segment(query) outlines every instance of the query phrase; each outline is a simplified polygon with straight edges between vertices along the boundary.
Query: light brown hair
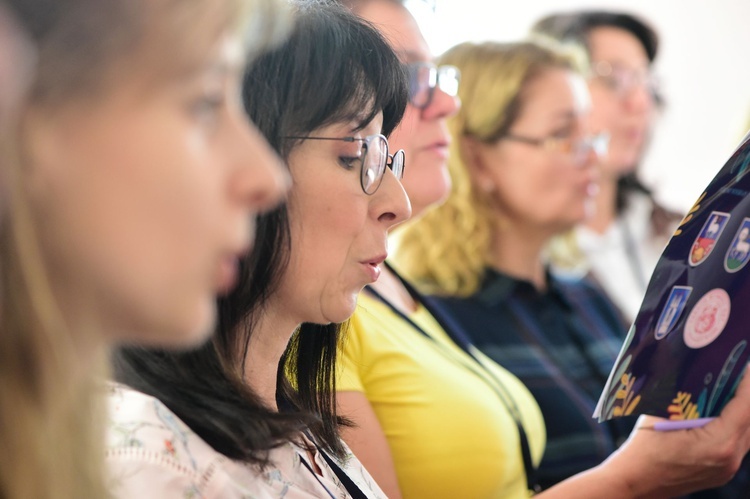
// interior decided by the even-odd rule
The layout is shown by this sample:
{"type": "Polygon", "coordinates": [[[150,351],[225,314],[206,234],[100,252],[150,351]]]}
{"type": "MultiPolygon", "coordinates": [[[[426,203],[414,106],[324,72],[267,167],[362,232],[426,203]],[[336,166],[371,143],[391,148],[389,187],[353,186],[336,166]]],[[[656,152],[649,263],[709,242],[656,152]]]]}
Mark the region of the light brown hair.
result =
{"type": "Polygon", "coordinates": [[[439,63],[457,66],[462,72],[458,95],[463,104],[457,115],[447,122],[453,139],[450,146],[448,166],[452,181],[452,189],[445,203],[428,211],[425,215],[405,225],[395,233],[396,245],[394,260],[397,268],[426,292],[437,294],[467,296],[476,291],[489,261],[492,235],[498,222],[490,195],[475,185],[468,168],[462,149],[466,138],[485,143],[493,143],[506,134],[519,115],[529,83],[551,68],[575,69],[578,64],[574,55],[561,52],[560,47],[549,41],[537,40],[533,42],[507,43],[488,42],[480,44],[464,43],[452,48],[440,57],[439,63]]]}
{"type": "Polygon", "coordinates": [[[19,114],[19,124],[2,137],[2,173],[8,194],[0,226],[0,450],[0,499],[55,498],[106,498],[103,469],[103,391],[100,385],[105,377],[106,332],[73,330],[63,319],[48,282],[37,231],[41,228],[25,193],[25,174],[35,166],[25,159],[33,156],[25,144],[24,117],[27,112],[54,112],[55,107],[100,95],[136,62],[155,63],[169,70],[173,64],[185,64],[190,57],[201,57],[222,32],[241,28],[252,50],[281,33],[275,0],[186,0],[177,2],[166,0],[7,0],[37,50],[37,70],[19,114]]]}

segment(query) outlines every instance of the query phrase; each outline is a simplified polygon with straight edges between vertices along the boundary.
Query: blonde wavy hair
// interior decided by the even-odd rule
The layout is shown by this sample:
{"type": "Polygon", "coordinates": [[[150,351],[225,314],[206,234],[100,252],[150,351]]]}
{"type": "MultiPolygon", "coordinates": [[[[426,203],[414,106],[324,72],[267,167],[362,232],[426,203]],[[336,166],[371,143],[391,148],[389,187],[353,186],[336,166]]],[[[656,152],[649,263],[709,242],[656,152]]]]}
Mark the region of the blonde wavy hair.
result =
{"type": "Polygon", "coordinates": [[[44,226],[27,192],[27,174],[33,170],[34,144],[29,139],[27,115],[34,112],[51,113],[59,106],[81,99],[73,105],[85,105],[88,91],[117,83],[110,77],[113,68],[132,55],[145,36],[162,37],[160,47],[146,56],[160,55],[169,60],[162,67],[181,57],[192,57],[224,29],[247,30],[248,50],[255,50],[277,38],[286,30],[288,15],[275,16],[285,8],[275,0],[227,0],[220,4],[213,0],[178,2],[139,0],[5,0],[7,5],[25,29],[36,52],[36,63],[28,90],[13,120],[0,131],[0,174],[2,190],[0,213],[0,450],[0,499],[107,498],[104,469],[104,391],[101,384],[107,374],[105,332],[74,329],[64,318],[50,286],[40,234],[44,226]],[[223,16],[210,33],[193,28],[201,25],[206,13],[218,10],[223,16]],[[144,23],[159,22],[159,29],[142,30],[144,23]]]}
{"type": "Polygon", "coordinates": [[[548,69],[557,68],[579,70],[585,63],[580,54],[564,52],[559,45],[548,39],[536,39],[516,43],[463,43],[449,50],[440,58],[439,63],[454,65],[461,70],[461,81],[458,92],[462,105],[457,115],[448,122],[453,139],[449,151],[448,167],[453,185],[449,197],[441,206],[431,209],[421,217],[404,226],[394,235],[395,247],[394,265],[426,293],[468,297],[477,290],[489,261],[492,238],[500,221],[490,195],[476,185],[470,173],[465,152],[467,138],[491,145],[506,134],[518,116],[523,104],[524,90],[532,80],[548,69]]]}

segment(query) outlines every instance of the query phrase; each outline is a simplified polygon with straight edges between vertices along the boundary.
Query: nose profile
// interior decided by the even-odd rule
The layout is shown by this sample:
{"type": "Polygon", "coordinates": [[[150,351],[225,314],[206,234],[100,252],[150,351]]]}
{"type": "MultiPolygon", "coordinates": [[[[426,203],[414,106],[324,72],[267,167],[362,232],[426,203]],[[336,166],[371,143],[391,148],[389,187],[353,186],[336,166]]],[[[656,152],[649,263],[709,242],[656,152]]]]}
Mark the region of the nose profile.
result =
{"type": "Polygon", "coordinates": [[[408,219],[411,215],[411,205],[408,197],[400,182],[391,170],[387,169],[384,175],[382,184],[378,190],[372,197],[371,209],[375,218],[387,228],[390,228],[408,219]]]}
{"type": "Polygon", "coordinates": [[[454,116],[460,108],[460,100],[458,96],[451,95],[445,92],[438,86],[435,89],[433,98],[429,106],[422,110],[422,117],[426,120],[446,118],[454,116]]]}
{"type": "Polygon", "coordinates": [[[648,113],[654,107],[655,99],[654,95],[651,89],[644,85],[633,85],[622,98],[623,100],[624,107],[631,112],[638,113],[648,113]]]}

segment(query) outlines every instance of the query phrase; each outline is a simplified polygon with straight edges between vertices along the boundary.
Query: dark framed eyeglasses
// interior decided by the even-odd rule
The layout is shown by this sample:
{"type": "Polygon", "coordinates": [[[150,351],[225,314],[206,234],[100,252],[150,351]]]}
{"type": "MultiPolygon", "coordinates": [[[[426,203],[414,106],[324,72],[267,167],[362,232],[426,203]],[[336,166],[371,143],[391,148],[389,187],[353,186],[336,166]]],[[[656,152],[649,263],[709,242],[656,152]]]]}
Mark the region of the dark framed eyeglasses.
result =
{"type": "Polygon", "coordinates": [[[288,139],[311,140],[328,140],[350,142],[361,142],[362,148],[358,158],[360,166],[360,180],[363,191],[368,195],[375,194],[382,182],[386,168],[390,168],[397,179],[402,180],[405,166],[405,154],[403,150],[398,150],[393,155],[389,154],[388,140],[381,133],[360,138],[351,136],[347,137],[292,136],[284,137],[288,139]]]}
{"type": "Polygon", "coordinates": [[[412,105],[420,109],[424,109],[428,107],[433,100],[435,89],[439,87],[442,92],[455,97],[457,94],[460,81],[460,71],[457,67],[448,65],[438,66],[432,63],[426,62],[406,63],[407,72],[409,80],[409,100],[412,105]]]}
{"type": "Polygon", "coordinates": [[[600,158],[607,154],[610,137],[608,133],[603,132],[598,134],[581,137],[568,136],[570,137],[549,136],[540,138],[531,137],[510,133],[502,136],[499,140],[508,140],[523,143],[535,147],[542,148],[548,151],[565,155],[573,159],[576,163],[580,163],[588,155],[589,151],[593,151],[600,158]]]}

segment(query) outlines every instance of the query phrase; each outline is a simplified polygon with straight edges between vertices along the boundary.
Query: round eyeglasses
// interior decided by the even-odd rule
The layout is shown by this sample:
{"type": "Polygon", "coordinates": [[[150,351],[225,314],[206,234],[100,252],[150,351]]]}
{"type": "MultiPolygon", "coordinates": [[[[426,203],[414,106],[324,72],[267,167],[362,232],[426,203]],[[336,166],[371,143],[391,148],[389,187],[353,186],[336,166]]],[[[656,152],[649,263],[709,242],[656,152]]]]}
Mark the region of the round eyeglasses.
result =
{"type": "Polygon", "coordinates": [[[381,133],[360,138],[351,136],[347,137],[292,136],[285,137],[289,139],[310,140],[329,140],[349,142],[362,142],[362,148],[358,155],[357,159],[360,165],[360,179],[361,187],[367,195],[372,195],[377,191],[382,182],[386,168],[390,168],[397,179],[402,180],[405,166],[405,154],[402,149],[397,151],[393,154],[389,154],[388,141],[381,133]]]}
{"type": "Polygon", "coordinates": [[[572,137],[564,137],[550,136],[541,138],[537,138],[514,134],[507,134],[500,137],[500,140],[507,140],[524,143],[532,146],[542,148],[548,151],[559,153],[570,157],[577,163],[582,163],[591,150],[595,153],[597,157],[601,158],[607,154],[610,137],[608,133],[604,132],[594,135],[576,138],[572,137]]]}
{"type": "Polygon", "coordinates": [[[442,92],[454,97],[457,95],[460,81],[460,71],[457,67],[448,65],[438,66],[432,63],[426,62],[418,62],[406,64],[409,83],[409,100],[412,105],[420,109],[424,109],[428,107],[433,99],[435,90],[438,86],[442,92]]]}

